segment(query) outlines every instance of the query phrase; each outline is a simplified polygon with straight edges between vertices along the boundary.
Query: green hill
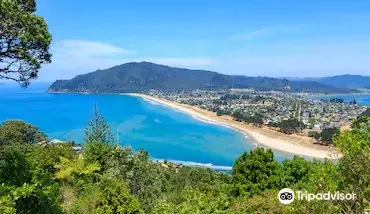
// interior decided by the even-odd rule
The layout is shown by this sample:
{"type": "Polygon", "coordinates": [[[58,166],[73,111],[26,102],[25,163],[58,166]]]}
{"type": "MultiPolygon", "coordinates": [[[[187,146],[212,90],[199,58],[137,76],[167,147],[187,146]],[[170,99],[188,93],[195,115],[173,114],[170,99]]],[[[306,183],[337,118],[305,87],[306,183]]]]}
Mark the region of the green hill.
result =
{"type": "Polygon", "coordinates": [[[342,89],[324,85],[316,82],[307,82],[303,83],[274,78],[264,77],[252,77],[233,75],[229,75],[221,74],[216,72],[200,70],[192,70],[188,69],[171,67],[147,62],[131,62],[103,70],[98,70],[94,72],[77,76],[70,80],[56,80],[49,88],[48,92],[73,92],[106,93],[144,92],[153,89],[165,91],[204,89],[248,88],[253,88],[257,90],[298,91],[334,93],[345,93],[354,91],[347,89],[342,89]]]}
{"type": "Polygon", "coordinates": [[[343,75],[328,77],[321,78],[318,82],[324,83],[331,86],[335,87],[339,87],[355,89],[370,88],[370,78],[369,76],[355,75],[350,75],[346,74],[348,75],[343,75]]]}

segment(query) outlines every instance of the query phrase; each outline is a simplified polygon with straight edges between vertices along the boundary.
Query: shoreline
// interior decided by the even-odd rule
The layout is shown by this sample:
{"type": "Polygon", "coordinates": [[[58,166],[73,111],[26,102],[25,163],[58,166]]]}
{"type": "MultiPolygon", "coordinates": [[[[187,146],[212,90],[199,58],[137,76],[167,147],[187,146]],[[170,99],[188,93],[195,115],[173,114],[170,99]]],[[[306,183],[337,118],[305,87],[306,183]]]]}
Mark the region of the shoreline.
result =
{"type": "Polygon", "coordinates": [[[131,93],[124,93],[124,95],[139,97],[147,101],[161,104],[173,109],[178,110],[191,116],[203,122],[224,126],[236,130],[252,140],[252,142],[260,146],[281,152],[301,156],[312,158],[322,159],[326,158],[331,159],[337,159],[341,157],[341,155],[336,148],[313,144],[313,139],[306,137],[295,135],[288,135],[272,130],[265,128],[261,128],[235,121],[231,117],[225,116],[217,116],[214,112],[210,112],[201,108],[187,105],[143,94],[131,93]]]}

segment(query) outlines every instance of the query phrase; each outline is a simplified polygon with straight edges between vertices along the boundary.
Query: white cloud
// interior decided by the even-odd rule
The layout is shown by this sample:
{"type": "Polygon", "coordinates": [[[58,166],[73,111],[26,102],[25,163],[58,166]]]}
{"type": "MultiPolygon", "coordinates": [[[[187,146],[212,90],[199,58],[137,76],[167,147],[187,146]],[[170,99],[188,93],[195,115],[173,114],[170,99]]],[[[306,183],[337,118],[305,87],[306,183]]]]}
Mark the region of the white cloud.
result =
{"type": "Polygon", "coordinates": [[[250,40],[271,30],[271,28],[263,28],[256,30],[247,32],[245,33],[237,34],[230,37],[230,39],[235,40],[243,41],[247,41],[250,40]]]}
{"type": "Polygon", "coordinates": [[[97,56],[111,56],[117,54],[127,54],[131,53],[131,51],[127,49],[125,49],[105,43],[96,41],[71,40],[64,40],[56,43],[55,47],[52,50],[52,52],[55,52],[56,57],[65,57],[73,55],[74,56],[90,56],[88,57],[97,56]]]}
{"type": "Polygon", "coordinates": [[[63,40],[57,42],[52,46],[51,51],[53,55],[52,59],[52,63],[44,66],[40,73],[40,80],[50,80],[71,78],[79,74],[90,72],[100,69],[107,68],[119,64],[122,58],[126,57],[133,53],[133,51],[117,46],[97,41],[75,40],[63,40]]]}
{"type": "Polygon", "coordinates": [[[73,40],[63,40],[55,43],[55,45],[50,49],[53,54],[52,63],[44,66],[43,67],[40,72],[40,76],[39,80],[44,81],[53,81],[56,79],[67,79],[72,78],[77,75],[92,72],[98,69],[104,69],[129,62],[136,62],[145,61],[172,66],[175,66],[189,68],[205,68],[210,66],[214,63],[212,58],[202,57],[198,58],[194,57],[137,57],[133,56],[134,51],[110,44],[97,41],[73,40]]]}
{"type": "Polygon", "coordinates": [[[285,44],[266,46],[259,46],[259,49],[268,50],[262,52],[252,49],[248,52],[231,55],[227,55],[215,57],[151,57],[145,56],[139,57],[132,51],[124,48],[101,42],[87,41],[67,40],[56,43],[53,49],[53,63],[43,67],[40,73],[40,80],[45,81],[52,81],[56,79],[66,79],[71,78],[77,75],[94,71],[98,69],[103,69],[129,62],[135,62],[146,61],[166,65],[185,68],[210,70],[228,74],[238,74],[252,76],[271,76],[275,77],[288,76],[326,76],[345,73],[370,75],[370,71],[368,68],[370,42],[362,42],[338,44],[333,43],[329,44],[305,44],[301,45],[293,44],[285,44]]]}
{"type": "Polygon", "coordinates": [[[118,65],[130,62],[138,62],[145,61],[170,66],[187,68],[192,69],[205,69],[210,67],[215,63],[215,59],[209,58],[196,58],[156,57],[134,58],[131,57],[111,58],[104,57],[100,58],[82,56],[74,57],[69,57],[68,58],[66,54],[64,58],[54,58],[53,63],[49,65],[45,65],[40,74],[40,80],[49,81],[53,81],[56,79],[67,79],[72,78],[77,75],[95,71],[98,69],[104,69],[112,67],[118,65]]]}
{"type": "Polygon", "coordinates": [[[236,34],[229,37],[229,39],[237,41],[248,41],[256,39],[260,37],[272,37],[276,38],[283,37],[287,34],[289,35],[295,32],[298,32],[301,28],[300,26],[290,25],[275,25],[277,26],[264,27],[260,27],[262,28],[241,32],[243,33],[236,34]]]}

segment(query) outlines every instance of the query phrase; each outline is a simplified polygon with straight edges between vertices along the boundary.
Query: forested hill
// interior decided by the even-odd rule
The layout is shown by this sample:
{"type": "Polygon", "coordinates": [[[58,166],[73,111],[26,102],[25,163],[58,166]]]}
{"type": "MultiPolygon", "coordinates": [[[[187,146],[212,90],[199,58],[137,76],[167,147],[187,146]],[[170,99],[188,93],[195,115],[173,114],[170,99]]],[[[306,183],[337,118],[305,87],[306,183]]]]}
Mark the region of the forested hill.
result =
{"type": "Polygon", "coordinates": [[[370,77],[368,76],[356,75],[352,75],[346,74],[348,75],[343,75],[328,77],[321,78],[317,81],[335,87],[342,87],[356,89],[370,89],[370,77]]]}
{"type": "Polygon", "coordinates": [[[285,79],[281,79],[265,77],[252,77],[232,75],[226,75],[211,71],[197,70],[192,70],[188,69],[171,67],[147,62],[131,62],[103,70],[98,70],[94,72],[77,76],[70,80],[56,80],[49,88],[48,92],[79,92],[102,93],[144,92],[151,89],[164,90],[182,90],[207,89],[245,88],[252,88],[258,90],[297,91],[332,93],[343,93],[354,92],[350,89],[343,89],[325,85],[315,82],[306,82],[303,84],[300,82],[289,81],[285,79]]]}

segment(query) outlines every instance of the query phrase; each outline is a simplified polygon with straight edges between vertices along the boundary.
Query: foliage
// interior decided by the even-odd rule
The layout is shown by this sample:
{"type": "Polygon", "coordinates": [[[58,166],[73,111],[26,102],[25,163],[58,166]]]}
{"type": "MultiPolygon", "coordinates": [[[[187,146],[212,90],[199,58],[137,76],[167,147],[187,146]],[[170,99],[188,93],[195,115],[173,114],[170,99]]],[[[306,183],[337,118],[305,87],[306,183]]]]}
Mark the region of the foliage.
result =
{"type": "Polygon", "coordinates": [[[350,131],[341,134],[337,139],[335,143],[340,149],[343,155],[339,163],[339,172],[343,175],[343,179],[341,187],[344,191],[352,192],[356,193],[356,202],[344,204],[343,209],[346,211],[350,210],[359,211],[363,210],[365,208],[370,208],[370,136],[370,126],[368,126],[368,123],[359,123],[356,128],[350,131]]]}
{"type": "MultiPolygon", "coordinates": [[[[357,92],[356,90],[332,87],[315,82],[303,81],[291,81],[283,79],[264,77],[249,77],[237,75],[227,75],[210,71],[192,70],[172,67],[146,62],[133,62],[115,66],[104,70],[99,70],[84,75],[80,75],[68,80],[57,80],[50,86],[49,91],[54,92],[56,91],[104,93],[109,93],[146,92],[150,90],[173,91],[190,91],[198,89],[217,89],[240,88],[252,88],[256,90],[263,91],[275,90],[278,91],[301,91],[312,92],[335,93],[346,93],[357,92]]],[[[256,101],[262,100],[256,96],[256,101]]]]}
{"type": "Polygon", "coordinates": [[[197,188],[198,187],[188,186],[180,191],[179,197],[179,201],[176,203],[163,199],[157,203],[151,213],[198,213],[229,213],[230,201],[227,194],[222,187],[215,187],[210,189],[206,192],[197,188]]]}
{"type": "Polygon", "coordinates": [[[113,214],[119,213],[126,214],[138,214],[143,213],[139,201],[135,197],[130,194],[128,189],[126,185],[121,181],[114,179],[105,178],[100,181],[99,186],[101,188],[101,192],[98,203],[96,209],[94,213],[101,214],[106,214],[104,213],[113,214]]]}
{"type": "Polygon", "coordinates": [[[233,177],[233,181],[236,186],[235,195],[243,195],[246,193],[253,195],[254,194],[258,194],[267,189],[272,189],[278,187],[279,183],[279,176],[280,172],[279,163],[275,160],[272,152],[270,149],[266,150],[262,148],[257,148],[256,150],[250,151],[250,153],[245,152],[236,160],[234,164],[232,173],[233,177]]]}
{"type": "Polygon", "coordinates": [[[343,98],[331,98],[330,97],[329,102],[334,103],[344,103],[344,102],[343,98]]]}
{"type": "Polygon", "coordinates": [[[333,140],[343,154],[342,158],[335,162],[327,160],[309,160],[299,157],[285,160],[281,163],[276,161],[271,150],[260,148],[244,153],[235,161],[231,174],[198,167],[178,167],[171,162],[158,163],[151,160],[148,153],[142,150],[135,152],[130,148],[113,147],[109,144],[98,142],[87,143],[84,153],[76,154],[72,149],[72,144],[54,144],[43,146],[35,144],[25,144],[13,143],[0,145],[0,213],[7,213],[159,213],[354,213],[358,213],[370,207],[370,127],[366,118],[361,118],[351,131],[341,133],[333,140]],[[357,196],[356,201],[315,201],[295,200],[291,205],[283,205],[278,201],[277,192],[284,187],[314,193],[338,192],[349,193],[354,192],[357,196]]]}
{"type": "Polygon", "coordinates": [[[135,195],[139,200],[143,206],[144,210],[148,211],[153,205],[160,196],[163,188],[164,188],[162,183],[164,178],[159,168],[149,160],[149,156],[147,152],[141,150],[133,155],[133,156],[129,163],[129,168],[126,168],[126,171],[122,171],[124,175],[128,182],[131,194],[135,195]]]}
{"type": "Polygon", "coordinates": [[[47,139],[46,135],[39,130],[38,128],[31,125],[22,121],[14,120],[8,120],[10,121],[6,121],[1,125],[0,126],[0,145],[11,144],[19,143],[22,144],[29,144],[36,143],[42,141],[46,141],[47,139]]]}
{"type": "Polygon", "coordinates": [[[55,178],[63,182],[64,186],[63,192],[64,200],[69,202],[63,205],[65,212],[82,213],[143,213],[140,204],[136,198],[130,194],[126,183],[122,180],[116,179],[100,174],[100,166],[97,162],[93,163],[88,162],[84,159],[80,158],[76,158],[71,160],[61,157],[61,162],[55,166],[58,170],[55,175],[55,178]]]}
{"type": "Polygon", "coordinates": [[[319,133],[315,131],[309,131],[308,133],[308,137],[311,137],[317,140],[320,138],[320,133],[319,133]]]}
{"type": "MultiPolygon", "coordinates": [[[[59,202],[60,197],[59,184],[53,181],[53,175],[55,171],[53,168],[54,164],[59,162],[55,158],[54,154],[63,155],[63,148],[60,149],[56,147],[51,148],[41,147],[37,145],[29,145],[9,144],[1,147],[0,164],[0,182],[2,185],[0,188],[0,201],[6,202],[6,206],[1,208],[6,210],[15,210],[19,213],[61,213],[61,208],[59,202]]],[[[65,155],[71,157],[73,156],[65,155]]]]}
{"type": "Polygon", "coordinates": [[[240,198],[234,201],[231,206],[230,211],[230,213],[237,214],[278,214],[287,212],[285,207],[279,202],[277,197],[278,191],[269,190],[264,192],[260,195],[258,195],[248,198],[240,198]]]}
{"type": "Polygon", "coordinates": [[[262,115],[256,114],[257,115],[249,116],[245,117],[244,120],[247,123],[253,123],[251,124],[259,126],[263,125],[264,121],[263,123],[263,119],[262,115]]]}
{"type": "Polygon", "coordinates": [[[326,144],[332,144],[333,142],[333,138],[339,135],[340,133],[340,132],[339,128],[326,128],[324,129],[323,129],[319,136],[320,136],[321,141],[326,144]]]}
{"type": "Polygon", "coordinates": [[[51,63],[51,55],[49,52],[49,48],[51,41],[51,36],[48,30],[47,25],[43,18],[36,14],[35,15],[36,7],[35,0],[2,0],[0,3],[0,79],[7,79],[14,80],[20,83],[23,87],[27,87],[32,79],[36,79],[38,75],[38,71],[43,63],[51,63]]]}
{"type": "Polygon", "coordinates": [[[370,128],[370,117],[362,116],[359,117],[353,122],[352,127],[354,129],[364,129],[364,130],[368,128],[369,126],[370,128]]]}
{"type": "Polygon", "coordinates": [[[74,175],[78,176],[89,175],[95,172],[100,170],[100,167],[98,163],[93,163],[87,164],[83,159],[79,158],[73,159],[69,159],[62,157],[60,157],[60,163],[55,165],[55,168],[58,170],[55,175],[55,178],[63,180],[64,179],[69,179],[74,175]]]}
{"type": "Polygon", "coordinates": [[[237,110],[233,112],[232,115],[232,116],[234,119],[235,120],[239,122],[240,122],[244,121],[245,117],[242,111],[241,110],[237,110]]]}
{"type": "Polygon", "coordinates": [[[303,129],[305,125],[301,122],[296,119],[287,119],[289,120],[284,120],[281,122],[279,124],[280,131],[286,134],[290,134],[298,132],[302,129],[303,129]]]}
{"type": "Polygon", "coordinates": [[[368,108],[363,112],[362,112],[360,116],[366,117],[370,117],[370,108],[368,108]]]}
{"type": "MultiPolygon", "coordinates": [[[[292,189],[296,189],[310,193],[325,193],[329,192],[334,193],[338,191],[346,193],[348,192],[340,191],[339,186],[341,178],[341,175],[338,170],[338,165],[333,163],[332,161],[325,160],[323,161],[313,161],[311,164],[311,168],[306,178],[297,183],[292,189]]],[[[326,213],[331,214],[340,213],[341,210],[340,207],[336,201],[317,201],[295,200],[289,208],[289,213],[326,213]]]]}
{"type": "Polygon", "coordinates": [[[99,142],[89,142],[91,143],[86,143],[85,150],[84,148],[85,153],[84,157],[87,162],[90,163],[98,163],[102,172],[107,170],[107,165],[110,161],[112,157],[113,153],[113,147],[109,145],[99,142]]]}
{"type": "Polygon", "coordinates": [[[91,143],[101,143],[106,144],[108,145],[113,143],[113,135],[111,130],[109,126],[102,115],[99,111],[97,105],[94,106],[94,111],[92,119],[88,122],[88,126],[84,129],[85,134],[85,138],[84,140],[86,144],[91,143]]]}
{"type": "Polygon", "coordinates": [[[290,159],[283,161],[282,165],[282,169],[281,186],[284,187],[291,187],[298,183],[299,182],[303,182],[308,180],[308,175],[312,170],[313,166],[312,162],[310,162],[301,157],[295,156],[294,155],[293,159],[290,159]]]}

